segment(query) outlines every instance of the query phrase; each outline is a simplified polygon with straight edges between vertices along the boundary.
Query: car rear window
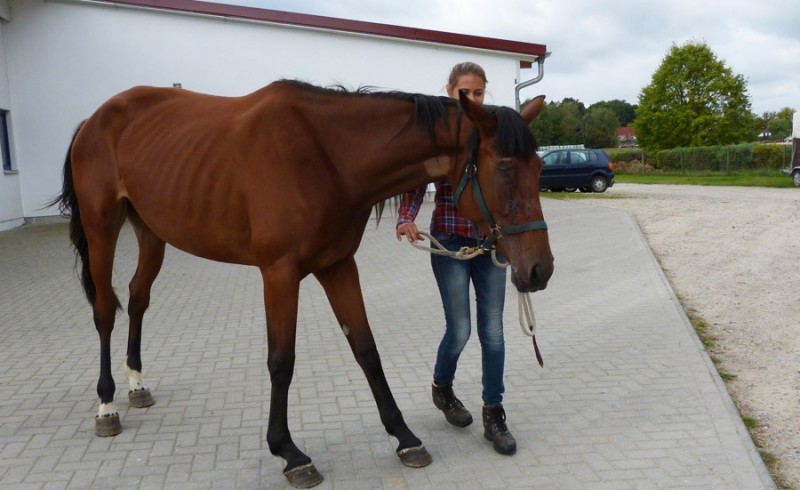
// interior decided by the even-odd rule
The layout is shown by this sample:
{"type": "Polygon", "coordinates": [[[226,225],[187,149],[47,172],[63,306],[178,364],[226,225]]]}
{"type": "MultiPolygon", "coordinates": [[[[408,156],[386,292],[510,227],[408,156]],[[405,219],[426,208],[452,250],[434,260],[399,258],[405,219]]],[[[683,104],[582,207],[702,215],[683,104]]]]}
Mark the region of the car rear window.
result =
{"type": "Polygon", "coordinates": [[[574,151],[574,149],[571,153],[571,163],[581,164],[586,163],[592,163],[598,161],[596,154],[592,151],[574,151]]]}

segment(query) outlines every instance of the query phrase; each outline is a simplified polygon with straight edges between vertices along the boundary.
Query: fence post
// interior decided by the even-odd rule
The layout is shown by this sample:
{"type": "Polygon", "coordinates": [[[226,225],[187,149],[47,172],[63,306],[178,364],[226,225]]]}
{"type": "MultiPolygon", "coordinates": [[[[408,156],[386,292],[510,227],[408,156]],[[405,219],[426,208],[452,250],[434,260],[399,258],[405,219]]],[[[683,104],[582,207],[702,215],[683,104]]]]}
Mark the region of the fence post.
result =
{"type": "Polygon", "coordinates": [[[645,174],[645,153],[643,149],[642,152],[642,156],[641,160],[642,174],[645,174]]]}
{"type": "Polygon", "coordinates": [[[729,165],[730,161],[730,149],[727,145],[726,148],[726,174],[730,175],[729,165]]]}

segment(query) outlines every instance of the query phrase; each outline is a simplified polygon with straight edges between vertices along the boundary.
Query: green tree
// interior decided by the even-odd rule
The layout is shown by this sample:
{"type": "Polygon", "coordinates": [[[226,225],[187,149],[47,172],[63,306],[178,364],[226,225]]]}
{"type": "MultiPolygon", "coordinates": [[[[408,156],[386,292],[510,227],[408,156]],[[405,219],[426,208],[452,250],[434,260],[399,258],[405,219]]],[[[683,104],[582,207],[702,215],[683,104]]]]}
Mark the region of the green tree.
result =
{"type": "Polygon", "coordinates": [[[583,144],[589,148],[609,148],[617,146],[616,129],[621,125],[616,115],[610,108],[606,107],[593,105],[586,113],[583,119],[582,126],[582,131],[584,139],[583,144]]]}
{"type": "Polygon", "coordinates": [[[601,101],[591,105],[588,109],[590,112],[592,109],[604,107],[609,109],[614,112],[619,122],[620,127],[628,126],[634,122],[636,115],[636,106],[622,100],[615,99],[610,101],[601,101]]]}
{"type": "Polygon", "coordinates": [[[775,127],[766,126],[772,134],[772,138],[775,140],[782,140],[792,134],[792,125],[795,109],[787,107],[784,107],[776,113],[775,127]]]}
{"type": "Polygon", "coordinates": [[[792,122],[790,119],[780,118],[774,118],[767,123],[766,130],[770,135],[767,139],[771,141],[778,141],[782,140],[791,134],[792,130],[792,122]]]}
{"type": "Polygon", "coordinates": [[[558,117],[558,123],[556,127],[557,145],[570,145],[583,143],[583,137],[581,129],[583,116],[586,110],[584,104],[575,99],[566,98],[559,104],[558,117]]]}
{"type": "MultiPolygon", "coordinates": [[[[530,127],[536,139],[537,143],[541,146],[545,146],[554,145],[556,140],[556,110],[554,102],[549,102],[544,105],[540,114],[534,121],[530,123],[530,127]]],[[[521,106],[524,108],[528,101],[521,106]]]]}
{"type": "Polygon", "coordinates": [[[755,118],[755,126],[754,131],[758,139],[765,139],[761,136],[767,131],[767,126],[770,120],[774,118],[776,114],[775,112],[764,112],[762,115],[755,118]]]}
{"type": "Polygon", "coordinates": [[[791,122],[796,111],[794,108],[786,107],[785,107],[776,113],[776,117],[785,119],[791,122]]]}
{"type": "Polygon", "coordinates": [[[781,140],[790,135],[792,131],[792,126],[793,116],[796,111],[793,108],[785,107],[777,112],[766,112],[756,118],[756,133],[760,139],[770,141],[781,140]]]}
{"type": "Polygon", "coordinates": [[[673,45],[652,77],[651,83],[641,90],[635,124],[637,138],[640,145],[649,149],[656,149],[733,144],[752,141],[755,125],[755,119],[751,112],[746,82],[743,76],[735,74],[719,60],[706,43],[690,41],[681,46],[673,45]]]}
{"type": "Polygon", "coordinates": [[[541,113],[531,125],[531,128],[540,146],[580,144],[584,142],[581,130],[583,116],[586,110],[582,103],[574,99],[567,98],[560,102],[550,102],[545,105],[541,113]]]}
{"type": "MultiPolygon", "coordinates": [[[[635,114],[635,106],[619,100],[601,102],[594,104],[587,110],[584,104],[577,99],[566,98],[559,102],[550,102],[545,105],[541,113],[531,127],[539,145],[544,146],[582,144],[591,148],[617,147],[616,129],[621,126],[618,113],[632,121],[635,114]]],[[[523,107],[529,102],[525,101],[523,107]]]]}

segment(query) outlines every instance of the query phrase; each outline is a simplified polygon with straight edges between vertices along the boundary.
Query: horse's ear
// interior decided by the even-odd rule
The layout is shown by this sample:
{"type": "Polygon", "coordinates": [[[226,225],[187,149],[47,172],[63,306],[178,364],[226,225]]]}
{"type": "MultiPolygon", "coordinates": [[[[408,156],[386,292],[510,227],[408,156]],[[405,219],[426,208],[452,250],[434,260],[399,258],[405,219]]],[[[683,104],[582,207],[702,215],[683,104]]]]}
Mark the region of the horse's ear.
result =
{"type": "Polygon", "coordinates": [[[479,104],[472,102],[466,95],[464,91],[459,91],[459,101],[461,108],[464,113],[478,128],[480,132],[484,134],[491,133],[496,127],[497,122],[495,117],[488,111],[479,104]]]}
{"type": "Polygon", "coordinates": [[[532,122],[541,112],[544,105],[545,95],[539,95],[529,102],[522,110],[520,114],[523,120],[527,123],[532,122]]]}

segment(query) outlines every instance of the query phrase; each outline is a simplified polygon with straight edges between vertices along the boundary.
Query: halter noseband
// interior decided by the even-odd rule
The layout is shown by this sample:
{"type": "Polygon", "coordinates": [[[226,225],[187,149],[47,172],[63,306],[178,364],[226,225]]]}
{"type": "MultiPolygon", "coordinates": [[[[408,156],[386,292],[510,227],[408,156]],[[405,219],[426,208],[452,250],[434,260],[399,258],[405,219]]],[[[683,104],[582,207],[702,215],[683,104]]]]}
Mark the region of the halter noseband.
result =
{"type": "MultiPolygon", "coordinates": [[[[480,135],[478,129],[474,128],[470,140],[472,150],[468,158],[463,175],[459,182],[454,195],[454,202],[457,206],[468,183],[471,183],[474,198],[485,219],[490,226],[490,233],[480,246],[485,249],[491,249],[495,241],[503,236],[522,233],[534,230],[548,230],[545,220],[534,221],[505,227],[501,227],[493,218],[484,199],[479,185],[477,163],[480,144],[480,135]]],[[[459,110],[457,121],[456,138],[456,158],[458,155],[462,112],[459,110]]]]}

